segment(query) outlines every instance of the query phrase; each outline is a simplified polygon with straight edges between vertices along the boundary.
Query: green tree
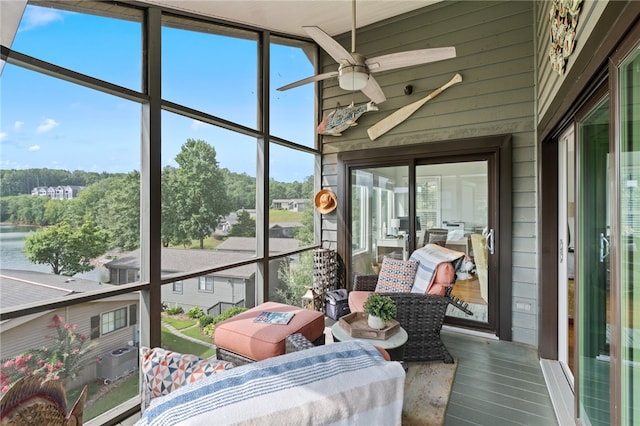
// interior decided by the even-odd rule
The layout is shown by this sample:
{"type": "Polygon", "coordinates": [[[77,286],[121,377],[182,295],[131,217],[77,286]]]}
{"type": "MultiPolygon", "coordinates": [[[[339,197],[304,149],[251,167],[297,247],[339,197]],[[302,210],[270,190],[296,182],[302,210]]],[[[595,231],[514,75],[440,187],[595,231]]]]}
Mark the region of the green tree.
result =
{"type": "Polygon", "coordinates": [[[256,195],[256,179],[245,173],[240,174],[231,172],[227,169],[222,169],[225,179],[227,189],[227,193],[232,204],[232,210],[251,209],[255,209],[256,195]]]}
{"type": "Polygon", "coordinates": [[[109,233],[110,246],[120,248],[125,251],[129,251],[139,247],[140,233],[140,177],[139,172],[135,171],[128,174],[109,179],[109,189],[100,200],[94,213],[95,218],[100,227],[109,233]]]}
{"type": "MultiPolygon", "coordinates": [[[[301,221],[303,226],[296,231],[295,237],[300,241],[301,245],[310,245],[315,242],[314,229],[314,210],[310,207],[302,212],[302,217],[301,221]]],[[[311,206],[311,202],[308,204],[311,206]]]]}
{"type": "Polygon", "coordinates": [[[170,245],[185,245],[191,242],[181,225],[180,220],[180,214],[178,204],[179,199],[176,195],[180,189],[178,178],[178,172],[176,168],[167,165],[163,170],[162,175],[162,192],[161,196],[162,200],[161,239],[164,248],[170,245]]]}
{"type": "Polygon", "coordinates": [[[276,288],[277,301],[290,305],[299,306],[302,298],[309,289],[313,287],[313,273],[314,263],[312,251],[306,251],[299,254],[298,262],[291,262],[287,259],[283,259],[278,270],[278,275],[279,281],[282,285],[276,288]]]}
{"type": "Polygon", "coordinates": [[[201,249],[204,248],[204,239],[210,236],[221,218],[227,215],[232,209],[226,190],[224,175],[218,165],[215,148],[201,140],[188,139],[175,159],[179,167],[177,171],[177,190],[173,195],[176,200],[175,208],[181,229],[189,238],[199,240],[201,249]]]}
{"type": "Polygon", "coordinates": [[[69,200],[48,199],[45,205],[44,215],[44,219],[45,225],[49,225],[56,224],[62,222],[66,215],[67,209],[71,204],[69,200]]]}
{"type": "Polygon", "coordinates": [[[72,276],[78,273],[91,271],[94,267],[90,261],[107,250],[108,234],[104,231],[98,228],[92,220],[86,218],[85,222],[78,228],[74,230],[69,223],[65,222],[41,229],[27,237],[25,241],[24,251],[26,256],[31,262],[39,264],[48,264],[56,275],[72,276]]]}
{"type": "Polygon", "coordinates": [[[250,215],[246,210],[241,210],[238,215],[238,222],[234,224],[230,232],[230,236],[247,237],[256,237],[256,222],[250,215]]]}

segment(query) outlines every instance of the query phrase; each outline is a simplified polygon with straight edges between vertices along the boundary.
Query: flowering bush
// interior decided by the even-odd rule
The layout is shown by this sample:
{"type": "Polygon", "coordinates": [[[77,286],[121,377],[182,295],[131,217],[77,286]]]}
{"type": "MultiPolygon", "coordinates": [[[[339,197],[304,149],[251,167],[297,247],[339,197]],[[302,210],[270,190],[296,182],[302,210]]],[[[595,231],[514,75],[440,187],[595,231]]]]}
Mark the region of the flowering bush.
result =
{"type": "Polygon", "coordinates": [[[65,323],[63,318],[55,314],[48,328],[55,330],[56,334],[52,336],[47,336],[51,341],[50,345],[39,349],[33,349],[15,357],[4,361],[0,367],[0,392],[4,393],[19,379],[24,376],[42,375],[44,380],[63,380],[76,378],[86,364],[81,358],[93,349],[93,345],[87,343],[87,337],[77,332],[78,325],[65,323]]]}

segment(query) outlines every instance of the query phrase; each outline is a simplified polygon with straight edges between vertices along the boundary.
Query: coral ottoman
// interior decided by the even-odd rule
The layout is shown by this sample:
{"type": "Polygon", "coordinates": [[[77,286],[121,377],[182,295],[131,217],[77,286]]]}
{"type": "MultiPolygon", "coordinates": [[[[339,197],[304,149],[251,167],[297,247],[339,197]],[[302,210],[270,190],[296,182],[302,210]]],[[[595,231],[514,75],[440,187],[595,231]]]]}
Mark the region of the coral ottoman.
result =
{"type": "Polygon", "coordinates": [[[287,336],[297,333],[304,335],[307,339],[317,345],[324,344],[324,337],[325,321],[323,313],[275,302],[267,302],[217,324],[214,333],[214,341],[217,348],[217,359],[233,362],[235,365],[261,360],[280,355],[285,354],[285,343],[287,336]],[[295,314],[287,324],[275,324],[254,322],[255,318],[263,311],[276,312],[291,312],[295,314]]]}

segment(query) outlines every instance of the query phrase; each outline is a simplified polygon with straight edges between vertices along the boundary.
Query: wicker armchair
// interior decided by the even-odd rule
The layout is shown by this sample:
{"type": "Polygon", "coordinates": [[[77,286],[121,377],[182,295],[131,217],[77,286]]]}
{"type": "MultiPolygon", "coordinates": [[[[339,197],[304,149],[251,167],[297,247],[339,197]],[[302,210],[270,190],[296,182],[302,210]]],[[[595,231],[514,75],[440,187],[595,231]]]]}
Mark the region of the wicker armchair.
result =
{"type": "MultiPolygon", "coordinates": [[[[456,299],[449,296],[426,295],[415,293],[383,293],[392,298],[396,304],[397,310],[397,320],[406,331],[408,335],[408,340],[404,348],[404,361],[413,361],[442,360],[446,363],[453,363],[454,361],[441,339],[440,334],[447,308],[450,303],[467,313],[472,315],[465,304],[456,299]]],[[[354,283],[354,290],[361,291],[375,291],[378,275],[356,275],[354,283]]]]}

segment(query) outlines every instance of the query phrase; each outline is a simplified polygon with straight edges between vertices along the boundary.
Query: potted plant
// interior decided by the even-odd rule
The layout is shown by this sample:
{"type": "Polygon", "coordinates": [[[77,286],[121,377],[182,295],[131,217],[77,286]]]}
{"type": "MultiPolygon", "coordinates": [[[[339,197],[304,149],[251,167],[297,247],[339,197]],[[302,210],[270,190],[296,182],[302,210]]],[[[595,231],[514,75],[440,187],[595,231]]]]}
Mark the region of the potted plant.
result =
{"type": "Polygon", "coordinates": [[[368,326],[374,329],[383,329],[388,321],[395,319],[397,311],[395,303],[389,296],[385,296],[374,292],[368,298],[363,305],[364,311],[368,316],[368,326]]]}

